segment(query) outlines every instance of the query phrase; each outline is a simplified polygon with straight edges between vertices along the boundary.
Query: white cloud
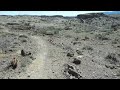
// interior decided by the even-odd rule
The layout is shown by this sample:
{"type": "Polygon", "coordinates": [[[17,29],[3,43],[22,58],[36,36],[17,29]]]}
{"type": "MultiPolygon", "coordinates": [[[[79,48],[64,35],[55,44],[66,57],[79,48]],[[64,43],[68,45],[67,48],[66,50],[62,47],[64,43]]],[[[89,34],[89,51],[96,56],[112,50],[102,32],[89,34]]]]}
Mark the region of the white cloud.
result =
{"type": "Polygon", "coordinates": [[[0,11],[0,15],[57,15],[70,16],[75,16],[79,14],[91,13],[100,12],[107,12],[105,11],[0,11]]]}

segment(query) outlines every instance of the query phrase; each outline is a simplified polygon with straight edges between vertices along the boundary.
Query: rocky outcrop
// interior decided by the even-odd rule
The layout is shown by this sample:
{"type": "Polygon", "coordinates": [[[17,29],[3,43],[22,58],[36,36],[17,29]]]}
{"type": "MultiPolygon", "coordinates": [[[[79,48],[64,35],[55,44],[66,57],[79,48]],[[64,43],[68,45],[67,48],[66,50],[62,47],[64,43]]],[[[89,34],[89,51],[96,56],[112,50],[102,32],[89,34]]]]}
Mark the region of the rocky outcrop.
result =
{"type": "Polygon", "coordinates": [[[54,15],[50,17],[60,17],[60,18],[64,16],[61,15],[54,15]]]}
{"type": "Polygon", "coordinates": [[[41,15],[40,17],[46,18],[55,17],[59,17],[60,18],[65,16],[59,15],[53,15],[53,16],[41,15]]]}
{"type": "Polygon", "coordinates": [[[82,79],[83,77],[75,70],[73,66],[66,64],[64,66],[65,69],[63,73],[66,77],[66,79],[82,79]]]}
{"type": "Polygon", "coordinates": [[[108,16],[103,13],[89,13],[87,14],[83,14],[77,15],[77,18],[82,19],[88,19],[100,17],[102,17],[100,16],[104,17],[108,16]]]}

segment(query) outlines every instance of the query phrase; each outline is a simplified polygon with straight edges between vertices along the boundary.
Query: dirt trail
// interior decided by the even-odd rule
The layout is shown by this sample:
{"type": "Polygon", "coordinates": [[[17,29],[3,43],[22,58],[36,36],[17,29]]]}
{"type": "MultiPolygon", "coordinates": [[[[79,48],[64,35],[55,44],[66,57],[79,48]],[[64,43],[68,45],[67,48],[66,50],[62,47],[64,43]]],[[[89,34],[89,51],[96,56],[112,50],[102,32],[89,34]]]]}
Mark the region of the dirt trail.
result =
{"type": "Polygon", "coordinates": [[[45,62],[44,64],[46,58],[47,52],[47,47],[45,42],[39,37],[35,36],[31,36],[32,39],[35,40],[38,46],[38,52],[37,50],[36,60],[34,61],[33,62],[27,70],[27,72],[30,76],[30,78],[37,79],[38,78],[42,78],[40,79],[46,78],[45,73],[44,75],[44,70],[45,64],[44,66],[45,62]]]}
{"type": "MultiPolygon", "coordinates": [[[[21,75],[17,77],[18,79],[22,78],[20,79],[25,79],[29,77],[27,77],[29,74],[30,77],[28,78],[35,79],[46,79],[47,78],[44,72],[45,62],[47,55],[47,44],[46,43],[41,37],[37,36],[31,36],[24,33],[24,34],[20,32],[11,32],[8,30],[4,31],[4,32],[12,34],[21,35],[25,35],[31,38],[33,42],[34,41],[36,43],[37,47],[37,52],[36,50],[37,54],[36,56],[35,54],[35,58],[36,58],[31,64],[28,68],[27,66],[27,71],[25,73],[21,73],[21,75]]],[[[4,55],[5,54],[0,54],[0,57],[4,57],[18,54],[19,56],[20,52],[18,51],[19,52],[7,55],[6,54],[4,55]]]]}
{"type": "Polygon", "coordinates": [[[44,71],[46,56],[47,58],[47,48],[46,44],[40,37],[36,36],[30,36],[32,40],[33,39],[35,41],[38,47],[37,48],[37,55],[34,57],[36,58],[31,64],[28,68],[27,66],[27,69],[24,75],[23,73],[21,78],[20,76],[20,78],[24,79],[28,77],[26,76],[30,76],[29,79],[46,79],[47,78],[44,71]]]}

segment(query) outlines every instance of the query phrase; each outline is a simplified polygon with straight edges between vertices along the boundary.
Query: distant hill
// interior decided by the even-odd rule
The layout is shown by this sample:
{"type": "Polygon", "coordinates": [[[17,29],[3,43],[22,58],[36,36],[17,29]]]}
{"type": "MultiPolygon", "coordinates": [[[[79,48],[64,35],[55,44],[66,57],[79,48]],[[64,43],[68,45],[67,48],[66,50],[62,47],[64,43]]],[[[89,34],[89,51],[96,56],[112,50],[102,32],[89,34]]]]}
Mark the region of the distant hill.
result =
{"type": "Polygon", "coordinates": [[[114,11],[112,12],[104,12],[104,14],[111,15],[115,14],[114,15],[120,14],[120,11],[114,11]]]}

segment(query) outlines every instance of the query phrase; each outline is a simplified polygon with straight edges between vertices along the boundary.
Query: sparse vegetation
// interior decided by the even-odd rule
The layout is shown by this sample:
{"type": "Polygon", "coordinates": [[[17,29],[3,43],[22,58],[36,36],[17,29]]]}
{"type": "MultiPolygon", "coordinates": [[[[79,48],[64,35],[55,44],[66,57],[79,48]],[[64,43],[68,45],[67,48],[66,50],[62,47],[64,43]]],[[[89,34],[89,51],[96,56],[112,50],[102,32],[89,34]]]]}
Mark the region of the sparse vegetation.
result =
{"type": "Polygon", "coordinates": [[[85,36],[85,38],[81,39],[85,41],[90,39],[88,38],[90,37],[85,36]]]}
{"type": "Polygon", "coordinates": [[[120,43],[120,40],[116,38],[112,41],[112,44],[116,44],[120,43]]]}
{"type": "Polygon", "coordinates": [[[68,38],[72,38],[72,36],[71,35],[67,35],[64,37],[68,38]]]}
{"type": "Polygon", "coordinates": [[[72,30],[72,28],[71,28],[67,26],[66,25],[65,30],[72,30]]]}
{"type": "Polygon", "coordinates": [[[95,38],[99,40],[109,40],[109,38],[102,34],[97,34],[96,36],[95,34],[95,38]]]}
{"type": "Polygon", "coordinates": [[[118,25],[111,25],[111,28],[115,31],[116,31],[120,28],[120,24],[116,24],[118,25]]]}
{"type": "Polygon", "coordinates": [[[82,31],[80,28],[79,30],[75,30],[75,33],[81,33],[82,31]]]}
{"type": "Polygon", "coordinates": [[[59,34],[60,29],[52,27],[46,27],[48,28],[44,28],[38,31],[35,32],[45,35],[54,35],[59,34]]]}
{"type": "Polygon", "coordinates": [[[73,41],[73,43],[72,41],[73,45],[80,44],[82,43],[79,41],[73,41]]]}
{"type": "Polygon", "coordinates": [[[29,16],[25,15],[21,16],[0,16],[0,78],[27,78],[38,78],[60,78],[70,79],[93,78],[97,79],[102,78],[120,78],[120,74],[114,75],[116,71],[119,71],[120,67],[120,30],[120,14],[117,19],[115,15],[106,15],[98,13],[93,14],[88,14],[86,15],[82,14],[82,18],[79,14],[79,17],[74,17],[52,16],[29,16]],[[13,60],[14,56],[17,60],[13,60]],[[111,51],[113,53],[107,53],[111,51]]]}
{"type": "Polygon", "coordinates": [[[109,53],[105,58],[109,63],[110,61],[110,64],[115,64],[119,63],[119,61],[116,57],[116,54],[113,53],[109,53]]]}
{"type": "Polygon", "coordinates": [[[88,50],[92,51],[94,49],[90,46],[86,46],[81,49],[83,50],[88,50]]]}

